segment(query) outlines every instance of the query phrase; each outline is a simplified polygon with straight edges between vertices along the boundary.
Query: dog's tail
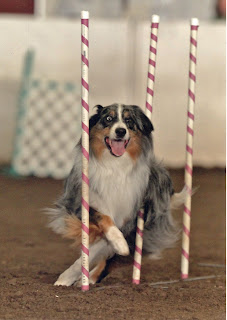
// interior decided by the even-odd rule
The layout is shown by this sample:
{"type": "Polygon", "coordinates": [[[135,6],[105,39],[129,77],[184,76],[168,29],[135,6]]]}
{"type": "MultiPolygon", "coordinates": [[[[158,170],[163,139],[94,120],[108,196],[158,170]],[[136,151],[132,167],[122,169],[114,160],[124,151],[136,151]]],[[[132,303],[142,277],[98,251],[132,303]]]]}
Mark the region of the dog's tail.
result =
{"type": "MultiPolygon", "coordinates": [[[[172,197],[171,196],[170,204],[170,208],[174,210],[179,209],[185,202],[186,198],[188,194],[188,190],[186,186],[185,185],[181,192],[177,193],[174,193],[172,197]]],[[[194,188],[193,188],[191,196],[192,195],[198,190],[198,187],[194,188]]]]}
{"type": "MultiPolygon", "coordinates": [[[[44,214],[47,214],[49,219],[48,227],[52,229],[56,233],[62,235],[63,237],[74,241],[74,246],[77,247],[81,244],[82,235],[82,231],[81,220],[74,215],[67,212],[65,208],[55,208],[57,209],[49,208],[43,209],[44,214]]],[[[89,223],[89,242],[92,243],[103,236],[103,232],[98,226],[93,223],[89,223]]]]}
{"type": "Polygon", "coordinates": [[[64,236],[65,235],[66,225],[66,218],[69,214],[67,212],[65,208],[61,207],[62,208],[44,208],[42,211],[43,213],[47,215],[49,220],[48,227],[50,228],[56,233],[64,236]]]}

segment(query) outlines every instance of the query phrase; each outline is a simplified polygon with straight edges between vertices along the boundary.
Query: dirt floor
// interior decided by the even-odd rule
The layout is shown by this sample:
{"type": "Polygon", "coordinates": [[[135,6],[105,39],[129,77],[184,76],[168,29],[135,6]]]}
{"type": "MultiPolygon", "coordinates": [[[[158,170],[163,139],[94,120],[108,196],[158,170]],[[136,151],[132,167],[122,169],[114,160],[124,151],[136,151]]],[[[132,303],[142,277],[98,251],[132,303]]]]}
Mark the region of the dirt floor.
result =
{"type": "MultiPolygon", "coordinates": [[[[77,259],[69,241],[64,240],[45,227],[46,217],[41,214],[40,209],[51,205],[62,189],[62,181],[55,181],[51,179],[39,179],[35,178],[19,179],[0,176],[0,319],[114,319],[118,319],[193,320],[225,319],[225,170],[210,170],[194,169],[194,186],[201,186],[193,197],[190,262],[190,278],[212,276],[208,278],[194,281],[182,281],[167,283],[171,280],[179,280],[180,274],[180,241],[177,248],[166,251],[162,260],[154,261],[143,261],[141,286],[131,285],[132,265],[127,260],[122,267],[117,269],[98,285],[93,286],[89,292],[82,293],[78,287],[53,287],[56,277],[77,259]],[[203,263],[217,266],[204,266],[203,263]],[[157,282],[168,282],[159,284],[153,285],[157,282]]],[[[183,171],[170,171],[176,191],[180,190],[183,184],[183,171]]],[[[181,222],[182,210],[175,215],[181,222]]]]}

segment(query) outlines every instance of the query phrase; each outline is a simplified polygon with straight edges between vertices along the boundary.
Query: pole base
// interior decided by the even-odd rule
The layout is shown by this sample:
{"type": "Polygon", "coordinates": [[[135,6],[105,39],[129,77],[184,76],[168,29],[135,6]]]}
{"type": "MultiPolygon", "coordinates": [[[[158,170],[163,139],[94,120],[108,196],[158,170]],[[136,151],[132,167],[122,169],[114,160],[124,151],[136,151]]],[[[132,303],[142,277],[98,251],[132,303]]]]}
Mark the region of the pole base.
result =
{"type": "Polygon", "coordinates": [[[138,284],[136,285],[140,284],[140,280],[134,279],[132,281],[133,284],[138,284]]]}
{"type": "Polygon", "coordinates": [[[89,285],[82,285],[81,288],[82,291],[89,291],[89,285]]]}

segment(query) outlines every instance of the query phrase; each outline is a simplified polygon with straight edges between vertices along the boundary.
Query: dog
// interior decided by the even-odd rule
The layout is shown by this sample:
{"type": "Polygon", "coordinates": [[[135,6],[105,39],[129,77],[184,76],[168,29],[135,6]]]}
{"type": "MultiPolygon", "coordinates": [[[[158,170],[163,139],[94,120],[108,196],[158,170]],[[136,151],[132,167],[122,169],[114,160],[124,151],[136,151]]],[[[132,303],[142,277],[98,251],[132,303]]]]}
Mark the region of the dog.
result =
{"type": "MultiPolygon", "coordinates": [[[[179,231],[171,214],[171,208],[184,203],[184,192],[175,193],[169,174],[162,164],[157,161],[154,154],[152,133],[154,129],[151,122],[139,106],[116,103],[105,107],[97,104],[96,113],[89,119],[90,145],[89,175],[90,187],[89,193],[90,209],[89,213],[90,227],[90,251],[89,255],[90,283],[95,284],[106,272],[107,262],[116,254],[125,256],[133,252],[135,239],[137,214],[140,209],[144,208],[144,219],[143,252],[154,258],[159,256],[163,249],[173,247],[178,238],[179,231]]],[[[49,226],[57,233],[74,241],[78,248],[81,244],[81,184],[82,162],[81,139],[75,148],[74,165],[65,183],[63,195],[56,203],[56,208],[48,211],[50,218],[49,226]]],[[[60,275],[55,285],[69,286],[81,282],[81,257],[76,262],[60,275]]]]}

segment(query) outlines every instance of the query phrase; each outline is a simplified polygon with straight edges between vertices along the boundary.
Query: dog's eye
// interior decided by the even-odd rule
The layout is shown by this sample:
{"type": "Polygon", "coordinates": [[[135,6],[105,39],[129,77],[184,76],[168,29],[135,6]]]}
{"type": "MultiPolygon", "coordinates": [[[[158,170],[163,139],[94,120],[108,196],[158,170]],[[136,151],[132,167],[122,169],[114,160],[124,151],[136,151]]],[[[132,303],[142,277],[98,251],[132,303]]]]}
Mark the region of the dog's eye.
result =
{"type": "Polygon", "coordinates": [[[133,121],[132,118],[126,118],[125,120],[126,124],[131,125],[133,125],[133,121]]]}
{"type": "Polygon", "coordinates": [[[109,123],[110,122],[114,119],[110,116],[107,116],[106,119],[109,123]]]}

